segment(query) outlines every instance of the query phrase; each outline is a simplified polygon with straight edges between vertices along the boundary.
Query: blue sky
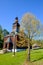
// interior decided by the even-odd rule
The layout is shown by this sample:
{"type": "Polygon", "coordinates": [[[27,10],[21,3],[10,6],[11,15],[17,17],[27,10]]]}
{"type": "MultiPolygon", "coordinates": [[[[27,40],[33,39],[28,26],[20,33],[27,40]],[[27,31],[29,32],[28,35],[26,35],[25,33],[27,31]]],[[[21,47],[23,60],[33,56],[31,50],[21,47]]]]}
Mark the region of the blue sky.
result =
{"type": "Polygon", "coordinates": [[[43,22],[43,0],[0,0],[0,24],[3,28],[4,30],[4,28],[8,30],[10,33],[12,29],[12,25],[16,16],[20,17],[19,18],[19,22],[22,17],[24,15],[22,14],[26,14],[24,13],[29,12],[36,16],[41,22],[42,24],[43,22]]]}

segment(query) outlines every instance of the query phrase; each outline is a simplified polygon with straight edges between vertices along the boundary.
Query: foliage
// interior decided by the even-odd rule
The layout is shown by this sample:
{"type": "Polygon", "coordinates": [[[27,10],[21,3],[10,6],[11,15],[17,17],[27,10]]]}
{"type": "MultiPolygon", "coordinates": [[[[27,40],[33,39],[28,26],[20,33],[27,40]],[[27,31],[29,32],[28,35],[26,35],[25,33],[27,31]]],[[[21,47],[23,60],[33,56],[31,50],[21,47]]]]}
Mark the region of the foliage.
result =
{"type": "Polygon", "coordinates": [[[27,45],[28,41],[28,37],[27,39],[26,35],[23,30],[20,30],[19,35],[18,33],[19,39],[17,42],[17,46],[20,47],[25,47],[25,48],[29,46],[27,45]]]}
{"type": "Polygon", "coordinates": [[[29,38],[28,43],[28,59],[30,62],[30,48],[32,41],[32,39],[36,36],[40,34],[40,23],[39,19],[38,21],[36,17],[31,14],[27,13],[22,17],[21,22],[22,27],[26,33],[26,34],[28,37],[29,38]]]}
{"type": "Polygon", "coordinates": [[[6,35],[10,33],[5,29],[3,31],[1,24],[0,27],[0,47],[1,49],[3,47],[4,37],[6,35]]]}
{"type": "Polygon", "coordinates": [[[40,32],[40,21],[36,19],[36,17],[31,14],[27,13],[22,17],[21,24],[23,28],[27,34],[27,36],[31,39],[35,36],[39,34],[40,32]]]}
{"type": "Polygon", "coordinates": [[[0,26],[0,48],[2,48],[3,44],[3,36],[4,38],[3,34],[2,30],[3,32],[1,25],[0,26]]]}
{"type": "Polygon", "coordinates": [[[9,34],[9,33],[5,28],[3,31],[3,35],[5,36],[9,34]]]}

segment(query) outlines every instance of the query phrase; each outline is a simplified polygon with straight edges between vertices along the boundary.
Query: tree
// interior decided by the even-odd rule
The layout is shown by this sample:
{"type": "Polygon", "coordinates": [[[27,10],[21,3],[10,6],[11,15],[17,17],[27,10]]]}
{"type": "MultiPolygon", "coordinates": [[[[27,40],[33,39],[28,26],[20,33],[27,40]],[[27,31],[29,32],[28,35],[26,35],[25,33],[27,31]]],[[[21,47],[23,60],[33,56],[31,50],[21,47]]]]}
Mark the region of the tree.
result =
{"type": "Polygon", "coordinates": [[[24,30],[29,39],[28,40],[28,59],[30,62],[30,48],[32,39],[36,36],[40,34],[40,23],[38,19],[37,21],[37,18],[31,14],[27,13],[22,17],[21,22],[21,26],[24,30]]]}
{"type": "Polygon", "coordinates": [[[5,28],[3,31],[3,35],[5,36],[9,34],[9,33],[5,28]]]}
{"type": "Polygon", "coordinates": [[[0,26],[0,48],[2,48],[3,47],[4,37],[5,36],[10,33],[5,29],[3,31],[1,24],[0,26]]]}
{"type": "Polygon", "coordinates": [[[3,35],[3,31],[1,25],[0,26],[0,48],[2,48],[3,44],[3,40],[4,36],[3,35]]]}
{"type": "Polygon", "coordinates": [[[20,30],[19,35],[18,33],[18,37],[17,40],[18,38],[16,46],[20,48],[27,48],[27,44],[28,40],[27,42],[28,38],[27,39],[26,35],[23,30],[20,30]]]}

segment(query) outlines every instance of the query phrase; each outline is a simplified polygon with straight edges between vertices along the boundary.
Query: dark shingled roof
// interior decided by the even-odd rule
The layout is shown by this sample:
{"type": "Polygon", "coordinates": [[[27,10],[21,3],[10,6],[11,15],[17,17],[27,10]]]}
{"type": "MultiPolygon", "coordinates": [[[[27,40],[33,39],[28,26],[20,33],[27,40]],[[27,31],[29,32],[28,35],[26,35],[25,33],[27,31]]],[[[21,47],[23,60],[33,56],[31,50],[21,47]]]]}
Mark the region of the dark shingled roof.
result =
{"type": "Polygon", "coordinates": [[[8,43],[12,42],[11,38],[10,37],[4,42],[8,43]]]}
{"type": "Polygon", "coordinates": [[[14,24],[12,25],[17,24],[17,26],[20,26],[20,24],[15,22],[16,23],[12,23],[14,24]]]}

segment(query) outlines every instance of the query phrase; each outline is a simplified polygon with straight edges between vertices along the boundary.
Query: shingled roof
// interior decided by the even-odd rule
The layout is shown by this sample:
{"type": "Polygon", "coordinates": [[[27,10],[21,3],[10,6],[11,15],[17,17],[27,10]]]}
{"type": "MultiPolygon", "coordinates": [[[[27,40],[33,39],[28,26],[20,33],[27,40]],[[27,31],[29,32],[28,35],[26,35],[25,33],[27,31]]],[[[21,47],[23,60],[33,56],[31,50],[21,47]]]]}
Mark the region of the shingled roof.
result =
{"type": "Polygon", "coordinates": [[[11,38],[10,37],[4,42],[8,43],[12,42],[11,38]]]}

